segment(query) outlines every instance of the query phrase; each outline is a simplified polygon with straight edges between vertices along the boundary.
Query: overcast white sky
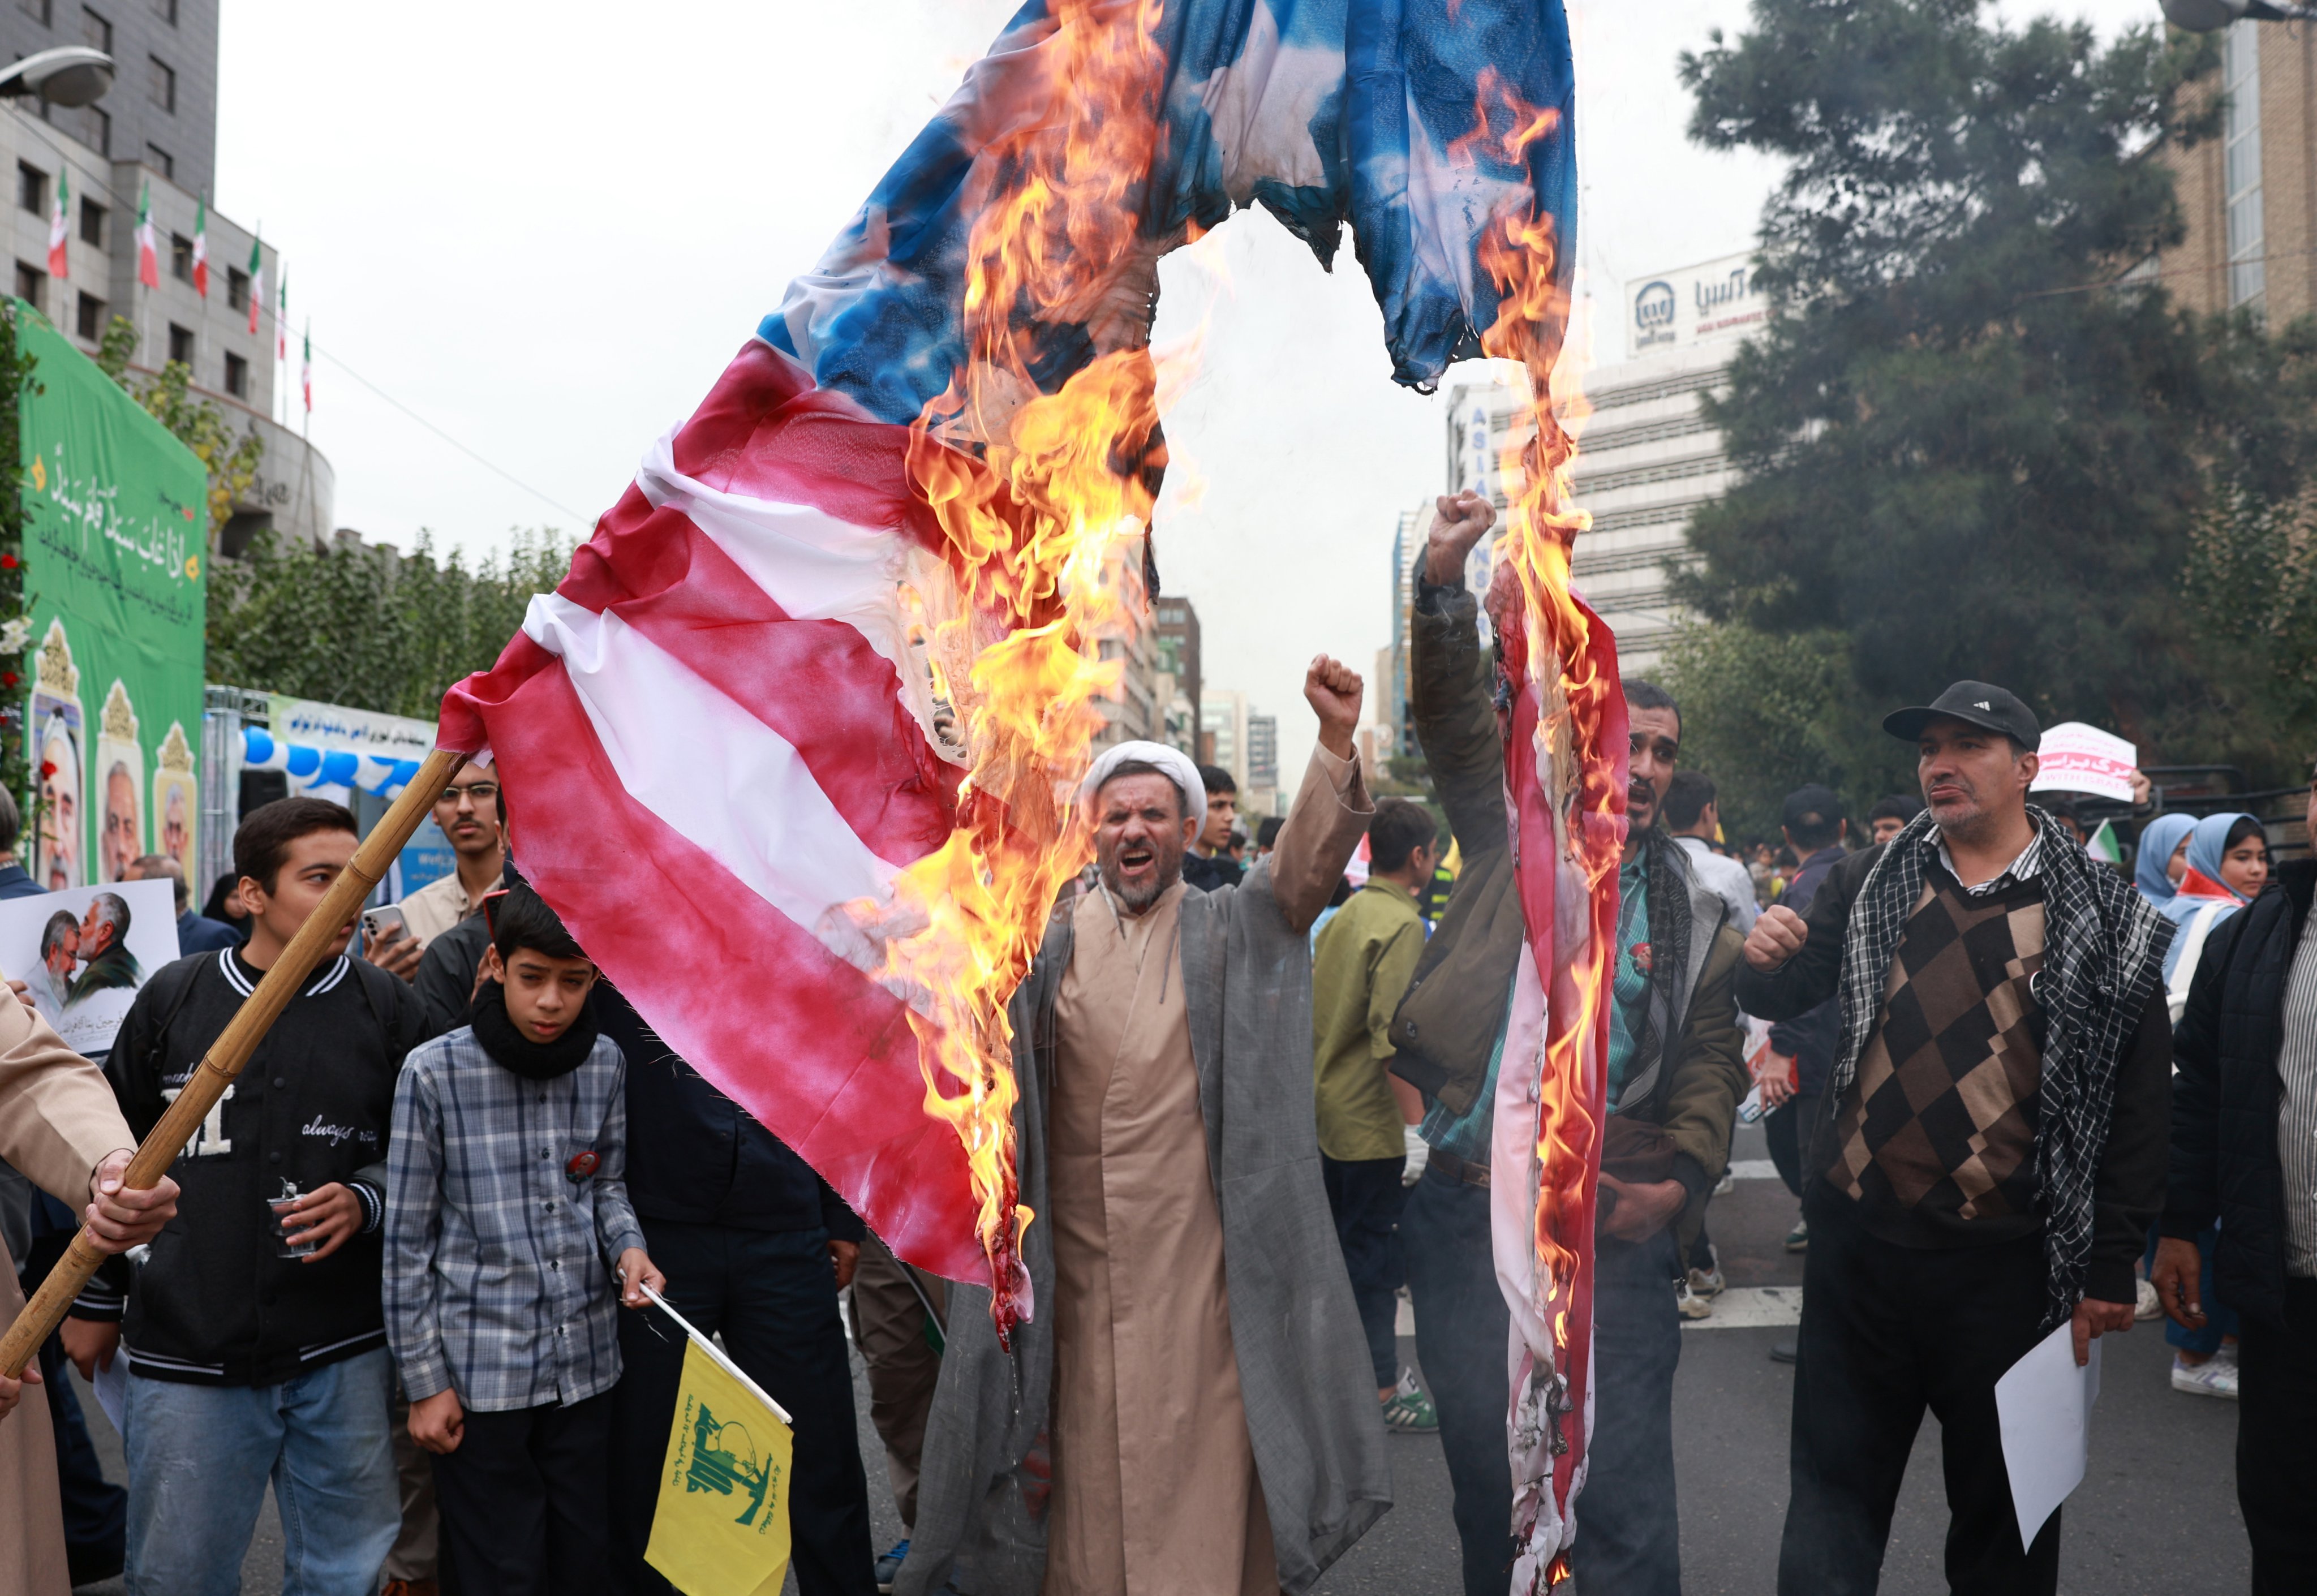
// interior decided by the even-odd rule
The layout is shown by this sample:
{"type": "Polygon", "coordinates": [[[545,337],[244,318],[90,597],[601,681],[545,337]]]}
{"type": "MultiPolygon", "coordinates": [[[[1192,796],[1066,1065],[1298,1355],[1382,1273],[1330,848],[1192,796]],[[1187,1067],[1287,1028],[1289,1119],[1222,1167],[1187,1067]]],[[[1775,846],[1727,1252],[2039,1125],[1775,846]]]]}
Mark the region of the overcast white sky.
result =
{"type": "MultiPolygon", "coordinates": [[[[485,553],[522,525],[580,533],[622,492],[647,443],[691,409],[792,275],[809,267],[1019,0],[859,0],[836,7],[712,0],[403,4],[387,12],[272,0],[228,0],[223,20],[217,207],[282,249],[294,325],[310,316],[318,352],[312,435],[336,468],[338,523],[408,548],[428,528],[441,545],[485,553]],[[497,475],[365,389],[353,372],[490,462],[497,475]]],[[[1389,548],[1398,511],[1441,490],[1445,453],[1439,403],[1391,385],[1376,310],[1346,247],[1333,277],[1265,216],[1229,223],[1202,261],[1170,258],[1158,336],[1176,336],[1213,304],[1200,374],[1167,424],[1175,468],[1157,531],[1164,584],[1192,598],[1203,619],[1205,679],[1280,715],[1283,774],[1292,783],[1311,741],[1299,691],[1303,662],[1325,649],[1366,673],[1390,634],[1389,548]]],[[[1770,167],[1690,147],[1677,55],[1744,21],[1743,0],[1570,0],[1578,48],[1581,280],[1609,309],[1602,362],[1622,358],[1614,314],[1623,280],[1749,247],[1770,167]]]]}

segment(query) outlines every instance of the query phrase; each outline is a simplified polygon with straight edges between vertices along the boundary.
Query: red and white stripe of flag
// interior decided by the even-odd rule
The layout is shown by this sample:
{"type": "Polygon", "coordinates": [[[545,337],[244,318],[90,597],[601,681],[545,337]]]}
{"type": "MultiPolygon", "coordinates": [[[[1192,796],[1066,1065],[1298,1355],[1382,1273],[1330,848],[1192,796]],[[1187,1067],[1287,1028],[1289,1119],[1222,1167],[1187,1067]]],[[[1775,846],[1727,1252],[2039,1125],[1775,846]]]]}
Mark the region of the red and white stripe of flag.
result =
{"type": "Polygon", "coordinates": [[[942,537],[906,476],[908,429],[871,419],[852,399],[817,389],[801,365],[751,339],[695,415],[657,445],[553,594],[540,597],[494,670],[468,679],[445,696],[440,743],[497,760],[524,871],[610,978],[678,1053],[811,1164],[905,1260],[953,1279],[987,1279],[966,1162],[954,1130],[926,1113],[917,1044],[903,1003],[838,950],[858,949],[840,905],[888,899],[894,875],[949,837],[962,772],[933,739],[931,684],[914,657],[899,584],[943,578],[942,537]]]}

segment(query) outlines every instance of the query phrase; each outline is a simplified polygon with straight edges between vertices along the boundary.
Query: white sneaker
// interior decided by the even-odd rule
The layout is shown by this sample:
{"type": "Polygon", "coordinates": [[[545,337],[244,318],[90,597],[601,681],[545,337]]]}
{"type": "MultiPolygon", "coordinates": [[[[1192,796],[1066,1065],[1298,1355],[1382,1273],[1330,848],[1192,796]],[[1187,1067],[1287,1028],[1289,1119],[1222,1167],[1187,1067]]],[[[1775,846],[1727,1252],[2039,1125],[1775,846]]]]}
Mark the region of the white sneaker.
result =
{"type": "Polygon", "coordinates": [[[2235,1359],[2217,1354],[2201,1364],[2191,1366],[2184,1364],[2176,1354],[2170,1378],[2173,1389],[2187,1394],[2238,1400],[2240,1373],[2235,1359]]]}
{"type": "MultiPolygon", "coordinates": [[[[1686,1279],[1677,1284],[1677,1311],[1682,1319],[1699,1320],[1711,1316],[1713,1306],[1712,1297],[1694,1289],[1690,1279],[1686,1279]]],[[[1692,1271],[1693,1279],[1701,1271],[1692,1271]]]]}
{"type": "Polygon", "coordinates": [[[2136,1282],[2135,1321],[2142,1322],[2152,1321],[2162,1316],[2162,1309],[2156,1288],[2151,1280],[2141,1279],[2136,1282]]]}
{"type": "Polygon", "coordinates": [[[1734,1172],[1725,1168],[1725,1172],[1712,1190],[1711,1196],[1726,1196],[1734,1190],[1735,1181],[1734,1172]]]}

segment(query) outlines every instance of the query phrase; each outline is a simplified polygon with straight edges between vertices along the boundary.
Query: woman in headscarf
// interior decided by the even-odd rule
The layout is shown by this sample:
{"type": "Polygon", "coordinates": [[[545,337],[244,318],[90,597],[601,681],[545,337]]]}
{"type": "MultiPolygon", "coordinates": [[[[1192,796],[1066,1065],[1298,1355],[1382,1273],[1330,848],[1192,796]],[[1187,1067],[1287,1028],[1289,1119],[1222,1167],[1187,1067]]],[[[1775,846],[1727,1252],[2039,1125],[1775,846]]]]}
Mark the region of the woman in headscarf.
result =
{"type": "Polygon", "coordinates": [[[2150,904],[2160,910],[2176,895],[2175,874],[2185,870],[2185,860],[2180,858],[2195,825],[2194,817],[2181,813],[2167,813],[2152,818],[2143,829],[2138,839],[2134,886],[2150,904]]]}
{"type": "Polygon", "coordinates": [[[2258,893],[2268,874],[2265,837],[2259,821],[2248,814],[2225,812],[2197,821],[2188,839],[2185,870],[2171,898],[2158,908],[2179,928],[2165,958],[2165,976],[2176,1024],[2204,944],[2211,931],[2258,893]]]}
{"type": "MultiPolygon", "coordinates": [[[[2179,928],[2166,956],[2165,971],[2172,1019],[2178,1023],[2205,944],[2212,930],[2259,894],[2268,875],[2265,833],[2253,816],[2226,812],[2199,820],[2188,834],[2185,867],[2173,896],[2157,907],[2179,928]]],[[[2209,1305],[2207,1322],[2194,1332],[2168,1323],[2166,1340],[2176,1350],[2170,1384],[2183,1393],[2234,1399],[2238,1396],[2237,1315],[2214,1294],[2211,1262],[2217,1233],[2209,1229],[2196,1239],[2203,1257],[2202,1299],[2209,1305]]],[[[2135,878],[2146,892],[2144,862],[2135,878]]]]}

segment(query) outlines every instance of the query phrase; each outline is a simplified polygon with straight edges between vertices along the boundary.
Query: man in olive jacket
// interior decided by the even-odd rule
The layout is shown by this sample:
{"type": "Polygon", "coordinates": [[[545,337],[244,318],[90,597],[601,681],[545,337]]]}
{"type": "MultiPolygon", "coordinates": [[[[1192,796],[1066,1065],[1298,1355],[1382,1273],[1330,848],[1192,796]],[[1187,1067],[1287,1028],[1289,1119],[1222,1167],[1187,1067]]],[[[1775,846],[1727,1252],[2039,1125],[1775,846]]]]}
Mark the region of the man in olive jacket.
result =
{"type": "MultiPolygon", "coordinates": [[[[1400,1219],[1421,1360],[1432,1385],[1454,1492],[1467,1596],[1499,1596],[1510,1576],[1511,1473],[1507,1442],[1508,1313],[1497,1282],[1490,1235],[1489,1144],[1507,1010],[1525,932],[1510,858],[1497,665],[1478,636],[1478,602],[1463,584],[1466,557],[1495,520],[1488,502],[1467,493],[1440,500],[1411,613],[1409,683],[1414,727],[1464,861],[1447,907],[1392,1021],[1393,1071],[1426,1093],[1427,1166],[1400,1219]]],[[[1663,691],[1640,682],[1626,684],[1633,741],[1612,1041],[1613,1152],[1639,1146],[1644,1156],[1605,1176],[1596,1268],[1595,1423],[1572,1562],[1584,1587],[1647,1596],[1679,1590],[1670,1408],[1680,1334],[1674,1289],[1681,1245],[1696,1234],[1708,1192],[1723,1171],[1744,1069],[1732,980],[1741,945],[1721,899],[1692,877],[1684,851],[1653,823],[1679,750],[1679,711],[1663,691]]],[[[1490,614],[1512,614],[1518,591],[1507,584],[1490,591],[1490,614]]]]}

